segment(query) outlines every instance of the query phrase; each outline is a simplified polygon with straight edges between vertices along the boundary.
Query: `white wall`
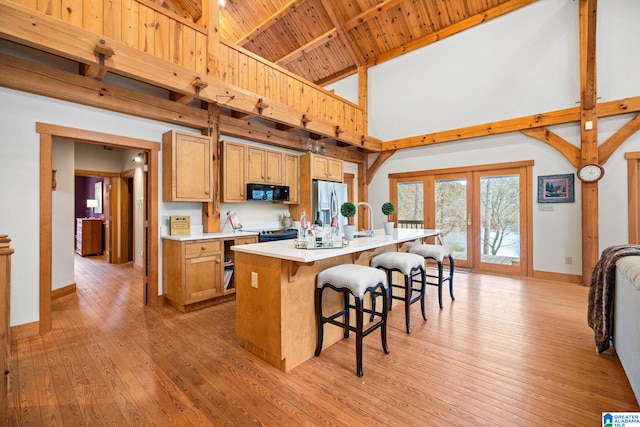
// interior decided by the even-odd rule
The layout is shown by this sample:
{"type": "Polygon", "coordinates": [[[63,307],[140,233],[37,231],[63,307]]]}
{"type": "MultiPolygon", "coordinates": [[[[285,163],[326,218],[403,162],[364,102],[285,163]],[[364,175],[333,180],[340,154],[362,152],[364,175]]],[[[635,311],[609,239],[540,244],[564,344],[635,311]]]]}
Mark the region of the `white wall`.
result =
{"type": "MultiPolygon", "coordinates": [[[[543,0],[512,13],[370,69],[369,74],[369,114],[370,134],[385,141],[572,107],[579,101],[578,2],[570,0],[543,0]]],[[[383,164],[370,184],[369,199],[374,208],[376,226],[380,227],[384,219],[379,207],[389,198],[389,173],[526,160],[534,160],[534,183],[539,175],[574,173],[576,169],[555,149],[519,132],[399,151],[383,164]]],[[[598,4],[598,93],[600,102],[640,95],[640,57],[635,53],[640,51],[640,2],[633,0],[612,1],[598,4]]],[[[534,241],[533,266],[535,270],[581,275],[581,182],[576,179],[576,201],[572,204],[556,204],[553,212],[538,212],[536,190],[532,200],[534,241]],[[573,265],[564,265],[565,256],[573,257],[573,265]]],[[[621,146],[605,165],[605,176],[599,183],[600,248],[627,242],[627,167],[623,152],[640,151],[640,134],[635,134],[621,146]]],[[[633,116],[600,119],[598,125],[600,145],[633,116]]],[[[573,144],[579,146],[579,124],[569,124],[549,128],[573,144]]],[[[338,95],[349,97],[357,88],[357,80],[350,78],[330,86],[338,95]]],[[[377,156],[370,155],[370,164],[377,156]]]]}
{"type": "Polygon", "coordinates": [[[74,145],[73,141],[54,138],[52,152],[52,169],[57,170],[56,177],[57,184],[56,191],[52,191],[52,246],[57,249],[52,252],[52,290],[60,289],[75,283],[74,272],[75,232],[75,188],[74,165],[74,145]]]}

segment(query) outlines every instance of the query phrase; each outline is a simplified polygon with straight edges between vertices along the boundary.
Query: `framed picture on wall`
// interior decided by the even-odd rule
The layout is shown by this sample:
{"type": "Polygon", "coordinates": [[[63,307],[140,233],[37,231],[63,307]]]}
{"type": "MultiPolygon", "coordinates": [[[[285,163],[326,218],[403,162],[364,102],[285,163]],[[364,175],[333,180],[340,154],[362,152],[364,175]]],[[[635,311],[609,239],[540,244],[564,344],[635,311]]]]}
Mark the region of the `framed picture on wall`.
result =
{"type": "Polygon", "coordinates": [[[95,183],[95,196],[94,196],[97,202],[97,205],[94,210],[94,213],[103,213],[103,183],[104,182],[100,181],[95,183]]]}
{"type": "Polygon", "coordinates": [[[574,182],[574,174],[562,174],[558,175],[538,176],[538,203],[571,203],[575,202],[574,182]]]}

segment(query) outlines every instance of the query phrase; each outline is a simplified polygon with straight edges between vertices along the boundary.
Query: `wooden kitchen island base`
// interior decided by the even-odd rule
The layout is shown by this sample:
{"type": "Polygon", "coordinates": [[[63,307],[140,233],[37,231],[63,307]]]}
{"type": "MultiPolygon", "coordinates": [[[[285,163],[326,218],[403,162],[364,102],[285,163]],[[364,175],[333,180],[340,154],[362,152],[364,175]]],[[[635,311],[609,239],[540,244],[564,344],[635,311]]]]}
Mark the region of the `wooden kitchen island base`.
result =
{"type": "MultiPolygon", "coordinates": [[[[236,268],[237,333],[244,341],[244,348],[286,372],[314,356],[316,341],[314,294],[317,274],[326,268],[341,264],[354,264],[369,265],[371,258],[383,252],[407,250],[404,243],[439,234],[434,230],[411,230],[416,234],[400,232],[402,239],[385,236],[382,230],[375,230],[384,236],[356,239],[348,248],[337,250],[294,250],[292,241],[261,243],[237,247],[235,256],[236,268]],[[284,255],[288,247],[290,254],[284,255]]],[[[334,325],[324,325],[324,349],[344,338],[342,329],[334,325]]],[[[325,292],[323,304],[327,313],[342,306],[341,295],[335,292],[325,292]]]]}

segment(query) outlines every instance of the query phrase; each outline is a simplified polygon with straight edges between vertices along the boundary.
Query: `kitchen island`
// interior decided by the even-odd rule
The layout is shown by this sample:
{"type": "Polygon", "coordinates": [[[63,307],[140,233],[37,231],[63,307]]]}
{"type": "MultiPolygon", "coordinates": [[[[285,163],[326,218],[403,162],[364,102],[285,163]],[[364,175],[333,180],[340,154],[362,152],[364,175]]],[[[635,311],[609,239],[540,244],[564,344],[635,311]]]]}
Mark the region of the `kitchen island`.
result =
{"type": "MultiPolygon", "coordinates": [[[[410,243],[423,241],[441,234],[440,230],[420,229],[394,229],[393,235],[385,235],[381,228],[371,237],[358,237],[342,248],[320,249],[296,249],[293,240],[287,240],[234,246],[236,271],[237,333],[244,342],[244,348],[286,372],[314,356],[316,341],[316,331],[314,307],[314,293],[317,274],[326,268],[341,264],[354,264],[369,265],[371,258],[381,253],[392,251],[404,251],[410,243]]],[[[343,338],[341,329],[333,325],[325,325],[324,349],[343,338]]],[[[342,300],[339,294],[334,292],[325,292],[323,304],[327,312],[342,306],[342,300]]]]}

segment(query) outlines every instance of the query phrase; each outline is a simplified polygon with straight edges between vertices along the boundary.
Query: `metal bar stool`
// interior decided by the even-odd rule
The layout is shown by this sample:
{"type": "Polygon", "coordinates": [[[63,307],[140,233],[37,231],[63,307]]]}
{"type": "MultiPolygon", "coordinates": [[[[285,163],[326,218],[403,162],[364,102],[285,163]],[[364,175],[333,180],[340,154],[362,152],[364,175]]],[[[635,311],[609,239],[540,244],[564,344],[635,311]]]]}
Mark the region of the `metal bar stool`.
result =
{"type": "MultiPolygon", "coordinates": [[[[405,304],[405,314],[406,332],[410,334],[410,305],[419,300],[423,319],[426,320],[425,305],[426,281],[426,273],[424,267],[424,259],[420,255],[406,252],[388,252],[375,256],[371,261],[371,266],[386,271],[388,285],[390,294],[389,303],[389,310],[391,310],[391,304],[393,299],[402,300],[405,304]],[[394,284],[392,279],[393,271],[400,272],[404,277],[404,285],[394,284]],[[393,295],[393,288],[404,289],[404,295],[393,295]],[[421,287],[414,287],[414,283],[419,283],[421,287]],[[420,292],[416,296],[412,296],[414,291],[420,292]],[[414,279],[419,274],[421,279],[414,279]]],[[[375,298],[373,307],[375,311],[375,298]]]]}
{"type": "Polygon", "coordinates": [[[451,299],[455,300],[453,289],[454,263],[452,250],[447,245],[419,244],[411,247],[408,252],[422,256],[425,260],[425,272],[426,270],[426,261],[431,258],[437,262],[438,270],[438,276],[426,274],[426,278],[433,278],[437,279],[437,282],[431,282],[427,280],[426,284],[438,287],[438,293],[439,307],[443,309],[442,296],[442,287],[445,282],[449,281],[449,291],[451,299]],[[443,270],[444,258],[448,258],[449,268],[449,276],[444,278],[443,270]]]}
{"type": "Polygon", "coordinates": [[[344,264],[325,269],[318,274],[315,295],[315,306],[317,330],[317,341],[315,356],[319,356],[322,351],[324,324],[329,323],[343,328],[344,338],[348,338],[350,330],[356,333],[356,358],[357,362],[356,373],[359,378],[363,375],[362,362],[362,338],[380,327],[383,351],[388,354],[389,350],[387,344],[387,318],[389,303],[386,276],[383,271],[372,267],[354,264],[344,264]],[[343,294],[344,304],[342,310],[327,316],[323,315],[322,308],[322,299],[323,293],[328,287],[343,294]],[[381,310],[368,309],[364,308],[364,295],[367,293],[379,294],[383,299],[383,306],[381,310]],[[364,329],[364,312],[380,318],[366,329],[364,329]],[[356,321],[356,327],[350,325],[350,309],[355,309],[356,321]],[[354,305],[350,304],[349,295],[354,296],[354,305]],[[344,315],[343,321],[335,320],[344,315]]]}

